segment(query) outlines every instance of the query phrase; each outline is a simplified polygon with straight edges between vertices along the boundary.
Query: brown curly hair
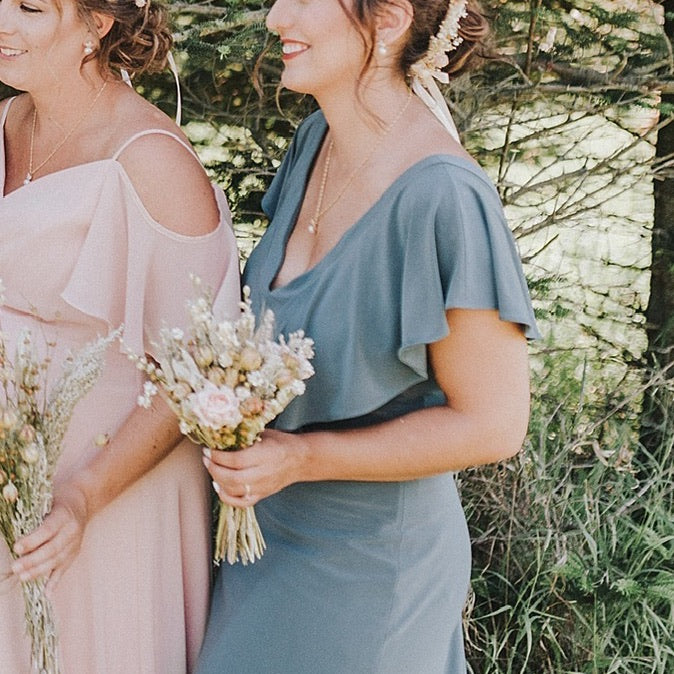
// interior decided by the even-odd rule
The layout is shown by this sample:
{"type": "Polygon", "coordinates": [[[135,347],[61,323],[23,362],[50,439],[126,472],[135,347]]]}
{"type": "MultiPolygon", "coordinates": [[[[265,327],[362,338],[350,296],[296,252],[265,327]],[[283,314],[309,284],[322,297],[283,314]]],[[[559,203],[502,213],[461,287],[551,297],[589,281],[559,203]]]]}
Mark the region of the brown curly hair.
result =
{"type": "Polygon", "coordinates": [[[95,34],[92,14],[97,13],[112,17],[115,21],[109,32],[103,37],[95,50],[85,60],[97,60],[105,73],[123,69],[131,75],[147,72],[156,72],[164,70],[173,41],[169,25],[167,8],[158,0],[147,0],[144,7],[138,7],[133,0],[76,0],[79,14],[95,34]]]}

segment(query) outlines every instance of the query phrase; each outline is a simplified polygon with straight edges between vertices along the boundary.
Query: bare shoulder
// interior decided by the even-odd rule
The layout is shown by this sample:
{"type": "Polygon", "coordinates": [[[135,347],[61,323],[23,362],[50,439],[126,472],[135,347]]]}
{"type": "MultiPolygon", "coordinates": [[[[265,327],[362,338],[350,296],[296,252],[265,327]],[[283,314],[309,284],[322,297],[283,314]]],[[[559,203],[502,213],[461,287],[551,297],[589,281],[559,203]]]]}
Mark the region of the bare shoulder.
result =
{"type": "Polygon", "coordinates": [[[118,119],[130,120],[128,124],[115,130],[114,138],[117,150],[123,148],[118,158],[145,207],[153,218],[163,226],[180,234],[194,236],[207,234],[216,228],[221,217],[209,178],[198,159],[191,150],[189,142],[181,130],[162,112],[142,98],[135,96],[125,103],[123,113],[118,119]]]}
{"type": "Polygon", "coordinates": [[[441,124],[421,102],[416,102],[418,110],[413,122],[406,130],[405,138],[406,138],[405,148],[409,156],[409,164],[429,156],[442,154],[467,160],[475,163],[474,159],[459,142],[455,140],[441,124]]]}

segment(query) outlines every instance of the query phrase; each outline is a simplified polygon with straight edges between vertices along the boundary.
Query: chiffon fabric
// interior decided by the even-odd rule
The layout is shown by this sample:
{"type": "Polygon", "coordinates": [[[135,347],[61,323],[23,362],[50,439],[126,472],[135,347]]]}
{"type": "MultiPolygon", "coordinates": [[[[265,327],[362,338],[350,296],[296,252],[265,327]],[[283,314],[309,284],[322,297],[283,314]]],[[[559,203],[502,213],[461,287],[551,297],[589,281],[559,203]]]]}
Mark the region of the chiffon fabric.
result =
{"type": "MultiPolygon", "coordinates": [[[[152,353],[160,326],[186,324],[185,300],[194,295],[189,273],[198,274],[206,285],[221,289],[216,305],[223,316],[237,312],[239,264],[228,208],[222,191],[213,187],[221,215],[217,230],[200,237],[183,236],[164,228],[148,214],[118,159],[122,149],[112,157],[52,173],[0,197],[0,277],[4,281],[6,304],[0,308],[0,325],[11,351],[21,330],[29,329],[40,348],[52,341],[50,380],[54,381],[66,354],[123,323],[126,345],[137,353],[152,353]]],[[[191,670],[202,640],[207,611],[210,571],[210,487],[198,448],[184,440],[169,456],[93,518],[86,529],[81,551],[58,585],[53,599],[60,637],[63,674],[180,674],[191,670]]],[[[108,349],[104,373],[92,391],[76,407],[54,480],[64,481],[102,450],[93,442],[98,433],[112,436],[135,406],[143,378],[116,343],[108,349]]],[[[10,573],[11,556],[4,542],[0,542],[0,672],[30,673],[30,648],[24,633],[23,602],[17,578],[10,573]]],[[[4,132],[0,153],[0,187],[5,185],[4,132]]],[[[1,118],[2,129],[10,106],[8,101],[1,118]]],[[[167,133],[157,129],[144,133],[167,133]]]]}
{"type": "MultiPolygon", "coordinates": [[[[266,308],[275,311],[279,333],[302,329],[315,340],[315,375],[307,383],[307,389],[277,420],[276,428],[299,433],[319,428],[355,428],[395,418],[413,410],[447,403],[427,364],[427,345],[447,336],[446,308],[497,309],[502,319],[520,324],[529,339],[538,335],[520,260],[497,194],[485,174],[469,160],[443,155],[427,157],[406,170],[316,265],[284,286],[273,288],[317,153],[328,128],[320,110],[301,125],[263,203],[272,222],[243,271],[257,313],[266,308]]],[[[197,668],[198,674],[466,674],[461,617],[470,578],[470,545],[466,523],[452,473],[423,479],[380,483],[337,481],[294,484],[255,505],[268,548],[262,559],[247,567],[223,565],[217,578],[207,632],[197,668]]]]}

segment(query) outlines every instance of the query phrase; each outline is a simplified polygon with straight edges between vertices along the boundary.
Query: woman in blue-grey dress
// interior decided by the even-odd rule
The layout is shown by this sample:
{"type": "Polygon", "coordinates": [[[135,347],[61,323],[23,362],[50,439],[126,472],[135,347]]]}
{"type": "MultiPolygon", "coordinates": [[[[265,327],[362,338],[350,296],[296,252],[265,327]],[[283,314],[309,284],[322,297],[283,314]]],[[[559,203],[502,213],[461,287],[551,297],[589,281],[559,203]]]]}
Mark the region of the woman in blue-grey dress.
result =
{"type": "Polygon", "coordinates": [[[215,587],[208,629],[197,670],[201,674],[465,674],[461,616],[470,576],[470,547],[466,524],[453,479],[453,471],[510,457],[520,449],[530,411],[526,339],[538,335],[519,259],[494,186],[459,144],[450,116],[433,82],[441,69],[457,74],[485,31],[485,19],[471,0],[276,0],[266,24],[281,37],[284,87],[314,96],[321,108],[302,123],[262,205],[272,223],[247,263],[244,277],[256,310],[273,309],[282,334],[302,328],[315,340],[315,373],[304,396],[296,399],[255,446],[238,453],[215,452],[204,459],[222,501],[237,506],[255,505],[268,550],[254,565],[222,565],[215,587]]]}

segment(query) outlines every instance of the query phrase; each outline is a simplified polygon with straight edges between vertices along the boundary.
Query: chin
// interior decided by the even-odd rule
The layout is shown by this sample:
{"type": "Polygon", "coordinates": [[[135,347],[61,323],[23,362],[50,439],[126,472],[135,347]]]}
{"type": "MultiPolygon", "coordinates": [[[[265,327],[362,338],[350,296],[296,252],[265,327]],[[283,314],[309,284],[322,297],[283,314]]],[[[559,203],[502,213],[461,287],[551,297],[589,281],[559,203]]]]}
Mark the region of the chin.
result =
{"type": "Polygon", "coordinates": [[[287,71],[287,69],[282,73],[281,80],[282,85],[287,89],[297,93],[311,95],[315,92],[316,87],[311,85],[307,80],[287,71]]]}
{"type": "Polygon", "coordinates": [[[8,74],[2,73],[2,68],[0,68],[0,83],[15,90],[20,91],[27,91],[27,88],[25,86],[25,80],[22,80],[16,77],[12,77],[12,76],[8,74]]]}

